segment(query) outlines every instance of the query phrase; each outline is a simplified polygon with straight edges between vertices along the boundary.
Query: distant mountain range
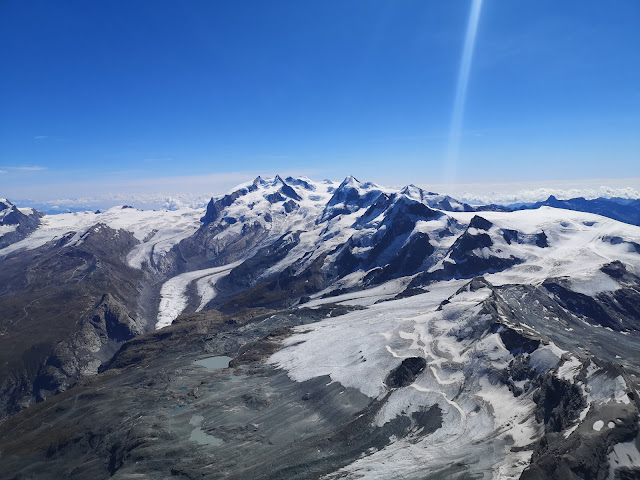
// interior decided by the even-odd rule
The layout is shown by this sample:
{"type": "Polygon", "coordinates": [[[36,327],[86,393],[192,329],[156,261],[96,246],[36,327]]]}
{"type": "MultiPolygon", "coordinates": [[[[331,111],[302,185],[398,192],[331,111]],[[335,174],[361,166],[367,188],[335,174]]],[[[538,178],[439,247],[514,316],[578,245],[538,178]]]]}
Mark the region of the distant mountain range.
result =
{"type": "Polygon", "coordinates": [[[511,205],[510,208],[517,209],[535,209],[544,206],[593,213],[634,225],[640,225],[640,199],[606,198],[599,198],[588,200],[582,197],[565,200],[560,200],[551,194],[545,201],[521,205],[511,205]]]}
{"type": "Polygon", "coordinates": [[[640,473],[640,398],[638,394],[640,367],[640,232],[637,201],[556,199],[516,209],[494,206],[474,206],[411,185],[395,190],[349,176],[340,182],[278,177],[256,179],[209,201],[207,208],[147,211],[121,205],[105,211],[47,215],[0,201],[0,472],[8,478],[192,478],[269,479],[346,478],[416,479],[513,478],[532,479],[637,478],[640,473]]]}

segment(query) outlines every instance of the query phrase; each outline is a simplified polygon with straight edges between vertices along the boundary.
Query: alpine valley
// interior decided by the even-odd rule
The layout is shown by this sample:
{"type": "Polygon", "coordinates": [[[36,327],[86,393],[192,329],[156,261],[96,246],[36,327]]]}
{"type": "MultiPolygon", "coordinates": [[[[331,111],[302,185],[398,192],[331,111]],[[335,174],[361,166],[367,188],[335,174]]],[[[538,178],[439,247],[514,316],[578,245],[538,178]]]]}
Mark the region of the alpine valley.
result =
{"type": "Polygon", "coordinates": [[[256,179],[210,201],[206,209],[147,211],[125,206],[105,211],[47,215],[0,200],[0,477],[10,479],[155,479],[159,478],[198,479],[640,479],[640,400],[637,393],[640,370],[640,226],[619,221],[638,216],[624,213],[625,203],[616,203],[615,218],[608,218],[606,204],[584,201],[516,210],[495,206],[473,206],[411,186],[396,190],[348,177],[342,182],[277,177],[256,179]]]}

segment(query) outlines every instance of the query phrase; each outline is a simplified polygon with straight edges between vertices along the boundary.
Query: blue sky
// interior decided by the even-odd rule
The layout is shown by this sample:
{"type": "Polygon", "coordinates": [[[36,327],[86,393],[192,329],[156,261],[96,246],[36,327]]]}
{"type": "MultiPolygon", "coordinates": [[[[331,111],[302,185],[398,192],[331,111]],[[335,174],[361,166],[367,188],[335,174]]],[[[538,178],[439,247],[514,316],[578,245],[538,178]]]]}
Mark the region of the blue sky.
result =
{"type": "MultiPolygon", "coordinates": [[[[86,192],[223,190],[256,174],[305,174],[313,178],[341,178],[348,174],[385,184],[442,184],[455,91],[471,1],[329,0],[319,1],[61,1],[2,0],[0,10],[0,195],[12,198],[53,198],[86,192]]],[[[640,3],[636,0],[589,1],[524,0],[516,1],[483,0],[465,104],[459,154],[454,178],[457,183],[575,182],[632,177],[638,185],[640,161],[640,3]]]]}

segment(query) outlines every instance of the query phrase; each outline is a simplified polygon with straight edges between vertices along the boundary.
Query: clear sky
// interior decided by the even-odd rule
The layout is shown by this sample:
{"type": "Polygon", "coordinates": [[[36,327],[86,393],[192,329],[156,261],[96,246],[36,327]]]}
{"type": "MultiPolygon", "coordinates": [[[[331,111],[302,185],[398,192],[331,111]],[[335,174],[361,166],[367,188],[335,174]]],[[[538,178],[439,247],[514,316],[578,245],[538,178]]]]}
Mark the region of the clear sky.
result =
{"type": "MultiPolygon", "coordinates": [[[[256,174],[305,174],[313,178],[341,178],[348,174],[385,184],[442,184],[460,66],[471,1],[404,0],[60,1],[0,0],[0,195],[11,198],[64,197],[93,192],[223,190],[256,174]]],[[[453,178],[458,183],[563,182],[640,178],[640,3],[636,0],[483,0],[461,124],[459,155],[453,178]]]]}

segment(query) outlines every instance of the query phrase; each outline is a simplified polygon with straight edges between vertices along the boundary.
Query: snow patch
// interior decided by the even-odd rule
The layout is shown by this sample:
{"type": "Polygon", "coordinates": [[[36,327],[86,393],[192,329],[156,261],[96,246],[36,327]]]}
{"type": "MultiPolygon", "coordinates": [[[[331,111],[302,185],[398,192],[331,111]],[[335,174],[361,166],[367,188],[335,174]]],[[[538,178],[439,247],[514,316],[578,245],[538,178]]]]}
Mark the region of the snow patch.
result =
{"type": "Polygon", "coordinates": [[[577,357],[571,356],[569,359],[564,361],[562,365],[558,368],[557,376],[562,379],[572,383],[580,371],[582,365],[580,361],[577,357]]]}
{"type": "Polygon", "coordinates": [[[609,479],[613,480],[615,477],[615,469],[623,467],[631,468],[640,466],[640,453],[634,441],[626,442],[616,444],[608,457],[610,469],[609,470],[609,479]]]}

